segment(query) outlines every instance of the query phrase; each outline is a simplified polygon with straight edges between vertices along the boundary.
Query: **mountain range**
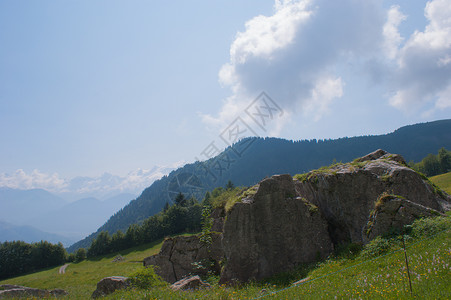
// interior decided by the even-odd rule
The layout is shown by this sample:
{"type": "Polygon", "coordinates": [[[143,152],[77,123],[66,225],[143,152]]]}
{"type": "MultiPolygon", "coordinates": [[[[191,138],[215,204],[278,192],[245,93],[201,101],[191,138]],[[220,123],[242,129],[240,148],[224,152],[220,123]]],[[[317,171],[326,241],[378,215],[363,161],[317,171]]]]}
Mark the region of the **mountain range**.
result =
{"type": "Polygon", "coordinates": [[[1,228],[0,233],[0,240],[4,241],[9,240],[22,240],[29,242],[44,240],[61,241],[65,245],[69,245],[87,235],[100,226],[113,214],[129,202],[136,195],[124,193],[101,201],[93,197],[80,199],[69,203],[60,197],[41,189],[22,190],[7,188],[0,188],[0,201],[2,208],[0,211],[1,228]]]}
{"type": "Polygon", "coordinates": [[[38,242],[44,240],[55,244],[60,242],[64,245],[67,246],[74,242],[73,240],[59,235],[46,232],[42,231],[31,226],[25,225],[19,226],[11,224],[6,222],[0,221],[0,243],[7,241],[19,240],[24,241],[28,243],[38,242]]]}
{"type": "Polygon", "coordinates": [[[381,135],[352,137],[324,140],[304,140],[294,141],[277,138],[260,138],[254,137],[242,139],[226,149],[218,155],[206,161],[187,164],[156,181],[142,192],[140,196],[116,213],[94,233],[68,248],[68,251],[74,251],[79,248],[89,246],[93,238],[102,231],[108,231],[111,235],[118,230],[125,231],[132,224],[141,222],[148,217],[160,211],[166,203],[173,203],[175,197],[180,191],[187,196],[202,199],[206,192],[218,186],[224,186],[230,179],[235,185],[244,186],[253,185],[269,175],[287,173],[292,175],[309,171],[334,162],[346,162],[380,148],[392,153],[402,154],[407,161],[419,161],[430,153],[436,153],[442,146],[451,150],[451,120],[442,120],[433,122],[411,125],[400,128],[391,133],[381,135]]]}

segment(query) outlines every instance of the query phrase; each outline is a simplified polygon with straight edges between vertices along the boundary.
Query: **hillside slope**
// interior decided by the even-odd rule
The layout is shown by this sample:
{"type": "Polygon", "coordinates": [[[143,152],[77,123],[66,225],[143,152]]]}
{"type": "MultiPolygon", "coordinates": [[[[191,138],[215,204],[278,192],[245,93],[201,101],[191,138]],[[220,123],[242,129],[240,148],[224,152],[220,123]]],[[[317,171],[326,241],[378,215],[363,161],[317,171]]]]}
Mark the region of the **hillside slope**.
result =
{"type": "Polygon", "coordinates": [[[442,189],[446,192],[451,195],[451,172],[450,172],[448,173],[447,173],[431,177],[430,178],[431,181],[442,189]]]}
{"type": "MultiPolygon", "coordinates": [[[[130,289],[116,292],[104,299],[255,299],[259,298],[270,299],[318,299],[322,298],[355,299],[411,299],[401,240],[394,238],[388,243],[374,243],[361,250],[357,247],[344,249],[323,263],[301,266],[296,272],[280,274],[261,283],[232,287],[220,286],[213,277],[207,279],[213,288],[187,291],[173,291],[165,287],[154,287],[143,290],[130,289]],[[301,278],[307,278],[299,283],[301,278]]],[[[449,217],[420,221],[414,230],[413,238],[407,238],[406,242],[413,292],[418,299],[450,299],[451,293],[449,266],[449,249],[451,245],[451,225],[449,217]]],[[[107,276],[127,276],[132,272],[141,268],[141,264],[136,262],[159,251],[162,243],[160,241],[121,252],[125,260],[121,262],[111,262],[118,253],[69,265],[64,275],[58,274],[59,267],[1,281],[0,284],[13,284],[45,289],[62,288],[70,293],[65,299],[89,299],[99,280],[107,276]]]]}
{"type": "Polygon", "coordinates": [[[215,157],[203,162],[188,164],[172,172],[154,183],[143,191],[141,195],[115,214],[93,234],[69,247],[68,251],[74,251],[81,247],[88,247],[95,236],[102,231],[107,231],[111,234],[120,229],[124,231],[132,224],[139,222],[161,210],[167,201],[171,203],[174,195],[180,192],[201,199],[205,192],[219,186],[224,186],[229,179],[236,185],[250,186],[269,175],[287,173],[293,175],[300,172],[305,172],[331,163],[335,160],[345,162],[361,156],[380,148],[392,153],[401,154],[408,161],[412,160],[418,161],[430,153],[436,153],[442,146],[451,150],[451,120],[441,120],[433,122],[406,126],[388,134],[373,136],[366,136],[328,140],[316,140],[292,141],[276,138],[249,138],[242,140],[215,157]]]}

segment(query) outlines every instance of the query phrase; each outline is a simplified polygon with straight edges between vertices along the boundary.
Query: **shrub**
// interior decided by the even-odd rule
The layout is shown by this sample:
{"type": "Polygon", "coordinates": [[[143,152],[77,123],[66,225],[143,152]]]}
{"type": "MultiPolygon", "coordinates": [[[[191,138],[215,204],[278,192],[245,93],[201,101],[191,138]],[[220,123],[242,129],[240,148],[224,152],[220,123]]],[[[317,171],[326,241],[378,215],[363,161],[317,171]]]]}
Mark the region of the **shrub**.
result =
{"type": "Polygon", "coordinates": [[[384,238],[380,236],[378,236],[365,246],[365,247],[362,252],[362,255],[368,257],[373,257],[381,255],[385,253],[390,249],[391,245],[391,243],[389,239],[384,238]]]}
{"type": "Polygon", "coordinates": [[[448,217],[437,217],[433,218],[425,218],[416,220],[412,225],[408,227],[411,237],[420,237],[431,236],[440,232],[448,228],[450,228],[451,224],[451,219],[448,217]]]}
{"type": "Polygon", "coordinates": [[[165,286],[166,284],[162,279],[161,277],[156,274],[154,268],[151,266],[143,268],[142,268],[136,271],[129,275],[129,277],[131,285],[137,288],[143,289],[147,289],[151,287],[160,286],[165,286]]]}

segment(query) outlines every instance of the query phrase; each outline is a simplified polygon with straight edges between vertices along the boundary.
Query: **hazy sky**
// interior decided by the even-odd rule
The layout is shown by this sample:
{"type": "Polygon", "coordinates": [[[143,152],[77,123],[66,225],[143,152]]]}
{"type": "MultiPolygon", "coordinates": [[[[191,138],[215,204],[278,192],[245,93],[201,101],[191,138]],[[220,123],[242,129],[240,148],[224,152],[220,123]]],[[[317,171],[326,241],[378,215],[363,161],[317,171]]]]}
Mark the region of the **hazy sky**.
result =
{"type": "Polygon", "coordinates": [[[255,133],[293,139],[327,138],[387,133],[401,126],[451,117],[451,0],[415,1],[344,0],[340,1],[321,0],[281,1],[265,0],[177,1],[56,1],[31,1],[1,0],[0,8],[0,178],[10,178],[20,170],[23,178],[37,174],[48,181],[77,176],[97,176],[107,172],[123,176],[138,168],[150,169],[155,165],[170,165],[182,161],[192,162],[213,141],[223,148],[219,134],[240,115],[249,124],[244,109],[264,90],[284,112],[264,128],[255,129],[255,133]]]}

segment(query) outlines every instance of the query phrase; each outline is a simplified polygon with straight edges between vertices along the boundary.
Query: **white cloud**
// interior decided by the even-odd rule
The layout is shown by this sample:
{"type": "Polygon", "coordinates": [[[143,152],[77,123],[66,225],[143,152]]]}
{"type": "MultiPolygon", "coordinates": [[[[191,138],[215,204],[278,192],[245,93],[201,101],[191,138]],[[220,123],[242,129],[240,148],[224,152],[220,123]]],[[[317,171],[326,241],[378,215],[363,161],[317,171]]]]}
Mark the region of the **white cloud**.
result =
{"type": "Polygon", "coordinates": [[[127,193],[138,194],[155,181],[168,174],[173,170],[185,163],[179,162],[169,166],[157,166],[150,170],[140,169],[130,172],[124,176],[119,176],[106,173],[97,177],[77,177],[69,179],[61,178],[57,173],[51,174],[43,173],[37,170],[27,173],[22,168],[11,174],[0,173],[0,187],[7,187],[17,189],[33,189],[38,188],[47,190],[54,193],[67,195],[70,194],[72,198],[91,196],[101,198],[110,195],[120,193],[127,193]]]}
{"type": "Polygon", "coordinates": [[[343,93],[343,84],[342,80],[339,76],[338,78],[321,78],[316,82],[315,86],[312,91],[312,95],[310,99],[304,103],[302,111],[303,111],[304,115],[307,114],[312,115],[315,121],[319,121],[324,114],[329,112],[329,107],[334,99],[342,97],[343,93]]]}
{"type": "Polygon", "coordinates": [[[396,54],[397,62],[397,67],[393,70],[391,88],[395,91],[393,95],[390,99],[390,104],[399,109],[409,111],[416,111],[428,106],[433,105],[437,109],[442,109],[451,106],[451,99],[450,95],[451,85],[451,4],[449,0],[434,0],[427,3],[425,9],[425,17],[429,21],[424,31],[416,31],[409,37],[404,46],[400,48],[396,54]]]}
{"type": "MultiPolygon", "coordinates": [[[[373,93],[380,93],[380,104],[386,101],[397,109],[423,116],[432,116],[436,110],[441,110],[451,107],[451,4],[449,0],[433,0],[426,3],[424,11],[427,25],[422,31],[418,30],[408,36],[402,36],[399,27],[409,17],[403,13],[400,5],[394,5],[387,9],[383,5],[383,1],[371,0],[365,1],[345,0],[341,1],[319,0],[276,0],[273,14],[269,16],[258,16],[246,22],[244,31],[238,33],[230,48],[230,61],[224,64],[219,72],[219,82],[233,92],[223,103],[218,115],[202,115],[203,121],[208,125],[223,128],[236,117],[243,114],[243,110],[263,90],[285,110],[284,118],[273,122],[271,132],[280,133],[285,123],[290,123],[290,119],[297,115],[296,122],[317,122],[326,114],[332,113],[332,107],[349,91],[359,90],[355,82],[366,82],[375,87],[373,93]]],[[[352,99],[347,102],[371,101],[371,105],[377,104],[377,95],[372,93],[370,98],[365,95],[360,99],[352,99]]]]}
{"type": "Polygon", "coordinates": [[[32,172],[27,174],[24,170],[20,169],[11,174],[0,173],[0,186],[13,188],[18,189],[27,189],[40,188],[50,190],[52,191],[64,189],[67,185],[64,179],[60,178],[57,173],[51,174],[46,174],[41,172],[37,170],[33,170],[32,172]]]}
{"type": "Polygon", "coordinates": [[[384,43],[384,47],[386,52],[386,54],[389,59],[395,59],[399,49],[399,47],[404,39],[401,36],[398,30],[399,25],[406,19],[405,15],[401,13],[399,5],[393,5],[388,12],[388,16],[387,21],[383,27],[383,34],[385,39],[384,43]]]}
{"type": "Polygon", "coordinates": [[[226,100],[217,116],[203,115],[203,121],[209,125],[222,126],[236,117],[248,103],[263,91],[267,92],[285,111],[289,111],[279,123],[274,123],[275,132],[280,131],[281,123],[287,123],[287,117],[296,113],[293,109],[303,109],[311,112],[311,120],[320,120],[322,116],[336,100],[343,96],[344,79],[336,71],[338,64],[345,64],[356,57],[370,56],[379,51],[383,40],[384,12],[378,0],[359,1],[349,0],[339,1],[317,0],[280,0],[275,2],[273,16],[258,16],[246,22],[244,31],[238,33],[230,49],[230,61],[224,65],[219,72],[219,80],[222,85],[230,88],[233,94],[226,100]]]}

